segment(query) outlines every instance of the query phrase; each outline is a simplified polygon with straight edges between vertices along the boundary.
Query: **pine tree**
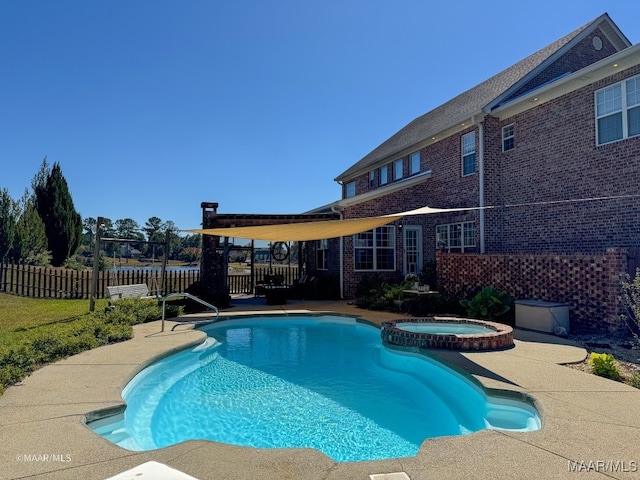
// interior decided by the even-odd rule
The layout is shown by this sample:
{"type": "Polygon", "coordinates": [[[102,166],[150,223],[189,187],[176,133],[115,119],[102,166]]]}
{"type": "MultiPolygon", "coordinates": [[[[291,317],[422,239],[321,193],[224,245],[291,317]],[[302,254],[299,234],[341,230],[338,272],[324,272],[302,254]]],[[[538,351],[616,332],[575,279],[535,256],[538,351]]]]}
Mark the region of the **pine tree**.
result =
{"type": "Polygon", "coordinates": [[[4,261],[12,248],[15,239],[17,219],[17,205],[10,195],[8,189],[5,188],[0,191],[0,262],[4,261]]]}
{"type": "Polygon", "coordinates": [[[56,161],[50,171],[45,157],[38,173],[32,183],[35,196],[35,202],[37,210],[45,226],[45,230],[48,241],[48,246],[52,256],[52,265],[61,266],[67,258],[74,253],[80,244],[82,232],[82,220],[80,215],[76,212],[66,180],[63,175],[59,164],[56,161]]]}
{"type": "Polygon", "coordinates": [[[32,265],[38,265],[42,266],[50,264],[51,258],[51,254],[47,249],[48,243],[43,222],[35,207],[35,198],[26,191],[20,202],[20,206],[21,212],[17,221],[15,241],[13,247],[12,254],[14,261],[32,265]]]}

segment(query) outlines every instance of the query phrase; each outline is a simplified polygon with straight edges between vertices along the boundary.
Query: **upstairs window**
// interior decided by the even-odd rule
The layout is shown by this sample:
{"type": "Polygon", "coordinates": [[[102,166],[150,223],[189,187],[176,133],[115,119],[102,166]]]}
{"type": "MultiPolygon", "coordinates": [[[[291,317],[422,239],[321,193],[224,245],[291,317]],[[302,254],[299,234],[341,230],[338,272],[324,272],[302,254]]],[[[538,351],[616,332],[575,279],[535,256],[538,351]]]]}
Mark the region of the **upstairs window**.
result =
{"type": "Polygon", "coordinates": [[[470,175],[475,173],[476,165],[476,157],[475,134],[475,130],[474,132],[470,132],[462,136],[462,175],[465,176],[470,175]]]}
{"type": "Polygon", "coordinates": [[[355,197],[356,193],[356,186],[355,181],[351,181],[345,185],[345,198],[355,197]]]}
{"type": "Polygon", "coordinates": [[[505,126],[502,130],[502,151],[505,152],[510,150],[515,147],[515,128],[513,124],[505,126]]]}
{"type": "Polygon", "coordinates": [[[396,160],[393,164],[393,179],[395,180],[399,180],[403,178],[403,161],[401,160],[396,160]]]}
{"type": "Polygon", "coordinates": [[[412,175],[416,174],[420,172],[420,152],[416,152],[410,155],[410,170],[409,174],[412,175]]]}
{"type": "Polygon", "coordinates": [[[389,181],[389,173],[390,167],[389,165],[385,165],[379,169],[379,185],[384,185],[388,183],[389,181]]]}
{"type": "Polygon", "coordinates": [[[596,91],[595,96],[596,128],[597,144],[601,145],[640,135],[640,75],[596,91]]]}
{"type": "Polygon", "coordinates": [[[377,187],[376,179],[375,170],[373,170],[369,172],[369,188],[372,189],[377,187]]]}

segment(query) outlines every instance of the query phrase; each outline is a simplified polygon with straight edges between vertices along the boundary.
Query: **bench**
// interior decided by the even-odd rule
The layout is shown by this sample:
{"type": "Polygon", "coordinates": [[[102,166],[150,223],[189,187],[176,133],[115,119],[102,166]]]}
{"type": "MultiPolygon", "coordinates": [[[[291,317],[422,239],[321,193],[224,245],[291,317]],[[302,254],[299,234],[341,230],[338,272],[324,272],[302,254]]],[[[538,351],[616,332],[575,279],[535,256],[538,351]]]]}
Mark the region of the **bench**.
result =
{"type": "Polygon", "coordinates": [[[111,299],[132,298],[136,298],[147,299],[156,298],[155,296],[149,295],[149,291],[146,284],[131,284],[133,285],[111,286],[107,286],[107,297],[111,299]]]}

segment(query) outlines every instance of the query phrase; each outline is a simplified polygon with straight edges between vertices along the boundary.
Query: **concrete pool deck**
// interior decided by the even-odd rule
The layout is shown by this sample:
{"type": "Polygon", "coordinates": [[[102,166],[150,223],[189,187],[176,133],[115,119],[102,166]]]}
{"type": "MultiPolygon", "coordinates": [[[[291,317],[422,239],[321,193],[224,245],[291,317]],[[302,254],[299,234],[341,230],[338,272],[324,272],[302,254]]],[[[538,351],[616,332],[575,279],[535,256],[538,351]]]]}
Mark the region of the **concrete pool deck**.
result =
{"type": "MultiPolygon", "coordinates": [[[[436,356],[467,371],[487,387],[523,392],[535,398],[543,420],[542,430],[534,432],[481,431],[470,435],[426,440],[416,457],[353,463],[336,463],[318,451],[307,449],[253,449],[203,441],[193,441],[150,452],[131,452],[120,448],[92,432],[85,424],[85,414],[122,404],[120,392],[130,378],[155,358],[202,341],[205,334],[184,326],[171,333],[172,321],[161,334],[159,321],[134,327],[135,335],[132,340],[91,350],[41,368],[18,385],[10,387],[0,399],[0,479],[106,479],[150,461],[159,462],[199,479],[244,480],[252,479],[369,480],[370,475],[404,471],[411,480],[454,478],[531,479],[592,478],[638,478],[640,471],[640,390],[560,365],[583,360],[587,351],[560,338],[514,329],[515,347],[505,351],[461,353],[437,350],[436,356]]],[[[235,315],[258,311],[290,312],[301,311],[323,311],[356,315],[376,323],[401,318],[398,314],[361,310],[345,302],[292,302],[288,305],[267,307],[254,301],[238,302],[223,315],[235,315]]]]}

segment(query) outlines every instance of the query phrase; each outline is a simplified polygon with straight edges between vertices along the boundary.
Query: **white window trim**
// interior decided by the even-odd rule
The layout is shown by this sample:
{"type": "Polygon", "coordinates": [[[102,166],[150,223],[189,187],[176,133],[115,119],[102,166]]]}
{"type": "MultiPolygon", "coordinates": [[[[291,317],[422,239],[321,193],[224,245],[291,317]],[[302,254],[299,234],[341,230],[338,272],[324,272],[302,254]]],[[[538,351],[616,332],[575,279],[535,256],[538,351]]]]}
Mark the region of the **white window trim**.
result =
{"type": "Polygon", "coordinates": [[[344,208],[370,201],[374,199],[383,197],[390,194],[425,182],[431,178],[432,170],[426,170],[419,173],[396,182],[379,187],[357,195],[356,197],[348,198],[344,198],[337,203],[339,207],[344,208]]]}
{"type": "MultiPolygon", "coordinates": [[[[395,226],[389,225],[378,227],[373,230],[373,247],[357,247],[356,244],[358,234],[353,235],[353,253],[354,271],[359,272],[393,271],[396,269],[396,259],[397,247],[395,237],[395,226]],[[393,266],[389,269],[381,269],[377,267],[377,249],[382,247],[378,247],[376,243],[377,242],[376,229],[386,228],[390,230],[390,238],[393,239],[393,247],[384,247],[385,250],[393,250],[393,266]],[[357,268],[356,263],[356,249],[371,249],[373,253],[373,269],[365,269],[357,268]]],[[[370,231],[361,233],[372,232],[370,231]]]]}
{"type": "Polygon", "coordinates": [[[316,240],[316,269],[320,271],[328,271],[328,240],[326,239],[316,240]],[[326,267],[325,265],[319,266],[318,263],[318,255],[320,251],[324,251],[324,260],[326,263],[326,267]]]}
{"type": "Polygon", "coordinates": [[[375,170],[371,170],[369,173],[369,188],[372,189],[377,187],[376,176],[376,172],[375,170]]]}
{"type": "Polygon", "coordinates": [[[436,249],[443,249],[449,252],[453,250],[454,251],[464,253],[466,249],[473,249],[477,248],[477,230],[475,224],[472,220],[468,222],[461,222],[446,224],[442,224],[436,225],[436,234],[435,239],[436,245],[436,249]],[[460,245],[451,245],[451,236],[447,233],[446,243],[443,245],[441,240],[438,235],[438,229],[446,226],[447,232],[453,227],[458,227],[460,230],[460,238],[461,242],[460,245]],[[474,243],[465,244],[465,238],[464,233],[465,225],[472,225],[474,229],[474,243]]]}
{"type": "Polygon", "coordinates": [[[386,164],[378,169],[378,186],[382,186],[386,185],[390,183],[390,177],[392,174],[391,164],[386,164]],[[383,171],[387,173],[383,176],[383,171]]]}
{"type": "Polygon", "coordinates": [[[422,225],[404,225],[402,230],[403,232],[403,274],[406,275],[410,273],[419,273],[423,264],[423,244],[422,225]],[[409,231],[417,231],[417,243],[416,247],[417,253],[417,272],[410,272],[408,268],[407,255],[407,237],[409,231]]]}
{"type": "Polygon", "coordinates": [[[401,180],[403,177],[404,172],[403,171],[403,160],[401,159],[397,159],[399,160],[394,161],[392,165],[393,175],[393,179],[394,181],[401,180]],[[399,171],[400,169],[399,176],[397,170],[398,165],[399,166],[399,171]]]}
{"type": "Polygon", "coordinates": [[[594,91],[594,103],[595,129],[595,138],[596,146],[601,146],[606,145],[627,139],[636,137],[640,135],[629,136],[628,125],[628,109],[640,107],[640,102],[630,106],[627,103],[627,82],[631,80],[637,80],[640,76],[640,75],[637,75],[612,84],[594,91]],[[616,113],[620,113],[622,118],[622,136],[621,138],[602,143],[599,143],[599,124],[598,120],[615,114],[616,113]],[[621,108],[617,110],[599,116],[597,110],[598,94],[607,89],[615,87],[618,83],[621,87],[621,108]]]}
{"type": "Polygon", "coordinates": [[[464,167],[465,157],[472,155],[476,155],[477,151],[476,146],[476,131],[471,131],[461,136],[461,176],[465,177],[476,174],[477,162],[477,157],[474,161],[474,168],[472,172],[468,173],[464,173],[464,167]],[[473,136],[473,151],[468,151],[466,153],[464,149],[465,145],[465,138],[471,137],[469,136],[473,136]]]}
{"type": "Polygon", "coordinates": [[[409,157],[409,175],[415,175],[421,172],[421,166],[420,164],[421,158],[420,151],[419,151],[412,153],[409,157]],[[413,170],[414,163],[414,159],[417,154],[417,170],[413,170]]]}
{"type": "Polygon", "coordinates": [[[345,198],[351,198],[356,196],[356,181],[352,181],[345,184],[345,198]]]}
{"type": "Polygon", "coordinates": [[[502,151],[503,153],[514,149],[515,147],[515,125],[516,124],[512,123],[502,127],[502,151]],[[507,150],[505,150],[505,141],[510,139],[514,139],[513,145],[514,146],[507,150]],[[505,130],[510,127],[511,127],[513,128],[512,133],[510,136],[505,136],[505,130]]]}

